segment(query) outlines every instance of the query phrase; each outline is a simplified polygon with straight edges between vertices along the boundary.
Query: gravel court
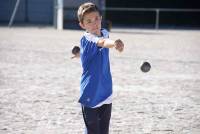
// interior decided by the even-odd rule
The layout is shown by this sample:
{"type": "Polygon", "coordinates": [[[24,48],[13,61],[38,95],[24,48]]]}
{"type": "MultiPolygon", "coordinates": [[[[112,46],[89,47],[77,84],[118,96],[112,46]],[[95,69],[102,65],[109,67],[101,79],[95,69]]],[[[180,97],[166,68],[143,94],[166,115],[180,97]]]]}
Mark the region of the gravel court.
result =
{"type": "MultiPolygon", "coordinates": [[[[196,30],[159,30],[127,29],[113,28],[110,34],[111,39],[121,38],[125,44],[125,49],[122,54],[114,50],[110,50],[110,58],[113,81],[113,88],[114,92],[113,99],[113,109],[110,130],[111,134],[200,134],[200,74],[199,70],[200,64],[200,31],[196,30]],[[149,73],[142,73],[139,68],[143,60],[149,61],[153,67],[149,73]]],[[[78,44],[83,31],[75,30],[71,30],[57,31],[52,28],[46,27],[21,27],[8,29],[4,27],[0,27],[0,123],[0,134],[40,134],[44,133],[53,134],[78,134],[83,133],[84,129],[80,105],[77,102],[79,95],[79,84],[81,72],[80,62],[78,59],[70,60],[72,46],[78,44]]]]}

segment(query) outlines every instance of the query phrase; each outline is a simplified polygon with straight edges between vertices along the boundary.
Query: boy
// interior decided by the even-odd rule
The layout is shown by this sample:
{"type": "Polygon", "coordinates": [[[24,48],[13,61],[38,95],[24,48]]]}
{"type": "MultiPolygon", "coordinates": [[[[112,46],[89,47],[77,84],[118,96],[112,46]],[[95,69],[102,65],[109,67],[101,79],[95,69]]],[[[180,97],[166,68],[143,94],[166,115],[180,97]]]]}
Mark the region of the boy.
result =
{"type": "Polygon", "coordinates": [[[109,55],[109,48],[114,48],[122,53],[124,46],[123,42],[119,39],[115,41],[109,39],[108,31],[104,29],[101,29],[101,24],[102,18],[98,9],[96,5],[88,2],[81,5],[78,10],[77,15],[78,15],[79,25],[86,31],[80,41],[80,54],[74,54],[76,58],[80,56],[82,65],[83,71],[81,78],[81,82],[80,86],[81,94],[79,101],[81,103],[82,107],[83,118],[85,123],[87,134],[109,134],[109,124],[111,115],[112,99],[112,79],[110,70],[109,55]]]}

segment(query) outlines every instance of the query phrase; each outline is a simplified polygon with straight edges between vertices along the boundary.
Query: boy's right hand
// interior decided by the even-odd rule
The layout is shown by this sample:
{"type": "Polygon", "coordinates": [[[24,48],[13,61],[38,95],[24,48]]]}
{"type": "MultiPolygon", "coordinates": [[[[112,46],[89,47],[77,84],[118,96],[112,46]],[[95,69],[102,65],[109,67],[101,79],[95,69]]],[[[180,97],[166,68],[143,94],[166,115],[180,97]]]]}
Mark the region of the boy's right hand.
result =
{"type": "Polygon", "coordinates": [[[119,39],[117,39],[114,44],[115,45],[115,49],[119,51],[120,52],[122,52],[124,48],[124,43],[119,39]]]}

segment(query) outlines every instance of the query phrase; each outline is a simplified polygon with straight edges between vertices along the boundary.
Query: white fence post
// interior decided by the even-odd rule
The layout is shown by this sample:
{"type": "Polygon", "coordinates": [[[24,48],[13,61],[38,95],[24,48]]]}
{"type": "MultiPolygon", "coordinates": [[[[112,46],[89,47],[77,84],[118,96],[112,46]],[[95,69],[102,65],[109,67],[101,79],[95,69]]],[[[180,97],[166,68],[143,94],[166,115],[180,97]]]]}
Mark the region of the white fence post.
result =
{"type": "Polygon", "coordinates": [[[63,0],[57,0],[57,29],[59,30],[63,30],[63,25],[64,17],[63,14],[64,16],[63,9],[63,0]]]}

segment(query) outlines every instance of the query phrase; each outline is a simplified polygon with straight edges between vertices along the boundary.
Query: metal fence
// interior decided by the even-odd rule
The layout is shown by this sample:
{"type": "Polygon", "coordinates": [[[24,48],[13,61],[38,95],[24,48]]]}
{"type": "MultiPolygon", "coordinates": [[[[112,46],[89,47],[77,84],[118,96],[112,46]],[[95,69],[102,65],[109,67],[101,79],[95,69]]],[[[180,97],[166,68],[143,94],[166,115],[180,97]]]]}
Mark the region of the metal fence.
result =
{"type": "Polygon", "coordinates": [[[152,11],[150,12],[154,11],[155,13],[155,17],[156,15],[155,20],[155,29],[159,29],[160,17],[160,12],[200,12],[200,9],[182,9],[166,8],[123,8],[109,7],[105,7],[104,9],[103,7],[103,12],[110,11],[143,11],[147,12],[152,11]]]}

